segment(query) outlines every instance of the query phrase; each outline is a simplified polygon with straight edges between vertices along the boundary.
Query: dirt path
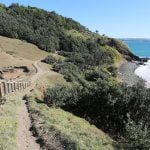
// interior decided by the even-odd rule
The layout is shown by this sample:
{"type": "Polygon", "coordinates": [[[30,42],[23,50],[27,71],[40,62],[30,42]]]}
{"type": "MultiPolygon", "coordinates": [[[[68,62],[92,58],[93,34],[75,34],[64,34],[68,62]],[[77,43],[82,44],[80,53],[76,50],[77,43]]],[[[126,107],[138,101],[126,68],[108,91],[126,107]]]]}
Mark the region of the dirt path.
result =
{"type": "Polygon", "coordinates": [[[35,86],[36,82],[37,79],[44,74],[48,72],[49,71],[43,71],[38,65],[38,61],[35,61],[33,64],[33,65],[36,70],[36,74],[31,77],[31,81],[33,86],[35,86]]]}
{"type": "MultiPolygon", "coordinates": [[[[18,149],[21,150],[40,150],[40,145],[36,143],[36,138],[32,135],[32,131],[30,131],[31,125],[32,127],[31,122],[31,120],[29,116],[28,109],[27,111],[27,106],[24,100],[21,101],[22,103],[21,107],[22,106],[20,110],[19,126],[18,143],[18,149]]],[[[32,86],[25,92],[26,94],[30,91],[29,90],[33,89],[36,85],[36,80],[41,76],[47,72],[48,71],[43,71],[38,65],[38,61],[37,61],[33,63],[33,67],[34,66],[36,70],[36,74],[31,77],[32,86]]]]}
{"type": "Polygon", "coordinates": [[[20,112],[19,125],[20,123],[19,129],[18,144],[18,150],[40,150],[40,146],[37,142],[36,144],[36,138],[32,135],[32,131],[30,131],[31,126],[31,122],[28,111],[26,106],[25,101],[22,100],[22,102],[20,112]]]}

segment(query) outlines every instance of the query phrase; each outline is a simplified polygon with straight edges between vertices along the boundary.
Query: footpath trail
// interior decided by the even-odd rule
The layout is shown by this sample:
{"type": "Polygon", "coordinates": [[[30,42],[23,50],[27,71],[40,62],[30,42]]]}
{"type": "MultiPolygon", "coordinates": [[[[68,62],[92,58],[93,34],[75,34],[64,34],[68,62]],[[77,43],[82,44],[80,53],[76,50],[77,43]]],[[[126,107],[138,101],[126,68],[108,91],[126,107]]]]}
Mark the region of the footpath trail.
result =
{"type": "Polygon", "coordinates": [[[32,135],[32,131],[30,131],[31,126],[32,126],[30,117],[28,111],[27,107],[26,102],[27,101],[23,100],[23,96],[26,94],[28,94],[28,92],[36,86],[36,80],[41,76],[47,72],[45,71],[43,71],[38,65],[38,61],[35,61],[33,64],[33,65],[36,70],[36,74],[31,77],[32,86],[24,92],[22,93],[24,93],[21,98],[20,96],[21,102],[21,106],[19,116],[20,116],[19,119],[19,125],[18,140],[17,138],[18,144],[18,149],[21,150],[40,150],[40,145],[36,142],[36,138],[32,135]]]}
{"type": "Polygon", "coordinates": [[[32,135],[32,131],[30,131],[31,126],[31,122],[27,108],[26,103],[25,105],[25,100],[24,102],[22,99],[20,112],[19,117],[20,115],[19,120],[19,126],[18,141],[18,150],[40,150],[40,146],[37,142],[36,144],[36,138],[32,135]]]}

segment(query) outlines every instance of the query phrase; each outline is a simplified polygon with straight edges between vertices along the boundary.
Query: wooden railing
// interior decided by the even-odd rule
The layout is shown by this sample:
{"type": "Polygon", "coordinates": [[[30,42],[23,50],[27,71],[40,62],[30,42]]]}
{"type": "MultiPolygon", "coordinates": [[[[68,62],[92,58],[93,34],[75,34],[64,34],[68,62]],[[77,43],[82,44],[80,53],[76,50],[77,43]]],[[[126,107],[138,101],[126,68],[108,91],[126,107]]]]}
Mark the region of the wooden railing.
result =
{"type": "Polygon", "coordinates": [[[21,90],[23,90],[30,86],[31,86],[31,81],[9,81],[1,80],[0,83],[0,97],[3,97],[9,94],[10,93],[15,92],[21,90]]]}

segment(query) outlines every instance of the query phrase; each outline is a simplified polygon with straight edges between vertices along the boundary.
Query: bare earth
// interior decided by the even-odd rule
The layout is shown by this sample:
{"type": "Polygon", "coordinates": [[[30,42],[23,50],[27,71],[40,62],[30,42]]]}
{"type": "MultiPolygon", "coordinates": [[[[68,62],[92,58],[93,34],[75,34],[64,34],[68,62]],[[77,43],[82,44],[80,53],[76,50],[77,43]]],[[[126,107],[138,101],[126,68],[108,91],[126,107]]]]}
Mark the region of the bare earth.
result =
{"type": "MultiPolygon", "coordinates": [[[[31,44],[18,40],[16,40],[0,36],[0,42],[1,40],[0,47],[0,58],[1,62],[0,64],[0,68],[7,68],[11,66],[13,67],[16,66],[23,66],[21,65],[27,66],[33,70],[33,71],[29,77],[33,85],[24,91],[20,91],[12,94],[17,98],[17,100],[21,101],[21,108],[20,106],[18,121],[19,119],[19,126],[17,136],[17,142],[18,150],[41,150],[40,145],[36,142],[37,138],[33,136],[32,131],[30,131],[31,126],[32,128],[32,123],[29,115],[26,103],[26,101],[22,100],[24,95],[29,94],[31,89],[34,89],[37,84],[38,78],[39,80],[41,76],[45,76],[49,75],[51,76],[55,76],[55,74],[58,76],[57,74],[49,70],[49,66],[47,66],[43,64],[38,61],[44,59],[45,57],[49,55],[49,53],[42,51],[35,46],[36,45],[31,44]]],[[[9,97],[10,96],[11,98],[11,95],[7,96],[9,97]]]]}
{"type": "Polygon", "coordinates": [[[36,144],[36,138],[33,136],[31,131],[30,130],[31,126],[31,122],[28,111],[26,106],[25,101],[22,100],[22,102],[20,112],[19,125],[20,123],[19,129],[18,144],[18,149],[21,150],[40,150],[40,146],[37,142],[36,144]]]}
{"type": "MultiPolygon", "coordinates": [[[[40,150],[40,145],[36,142],[36,138],[32,135],[32,131],[30,131],[30,129],[32,125],[31,126],[31,121],[27,108],[27,106],[24,100],[22,100],[22,106],[20,110],[20,118],[19,125],[20,123],[19,127],[18,142],[18,149],[21,150],[40,150]]],[[[38,61],[36,61],[33,63],[33,67],[34,66],[36,70],[36,74],[31,77],[32,86],[28,89],[27,93],[36,86],[36,80],[41,76],[49,72],[47,71],[45,71],[41,69],[38,65],[38,61]]]]}
{"type": "MultiPolygon", "coordinates": [[[[20,106],[22,106],[20,110],[19,125],[18,143],[18,149],[21,150],[40,150],[40,145],[36,142],[36,138],[32,135],[32,131],[30,131],[31,125],[32,127],[31,121],[27,108],[26,101],[24,100],[22,100],[22,105],[20,106]]],[[[38,77],[44,73],[44,71],[43,71],[38,67],[37,62],[34,62],[33,64],[36,70],[36,74],[32,76],[31,81],[33,85],[32,84],[32,88],[31,86],[30,89],[35,87],[35,83],[38,77]]],[[[29,90],[26,92],[28,93],[29,90]]]]}

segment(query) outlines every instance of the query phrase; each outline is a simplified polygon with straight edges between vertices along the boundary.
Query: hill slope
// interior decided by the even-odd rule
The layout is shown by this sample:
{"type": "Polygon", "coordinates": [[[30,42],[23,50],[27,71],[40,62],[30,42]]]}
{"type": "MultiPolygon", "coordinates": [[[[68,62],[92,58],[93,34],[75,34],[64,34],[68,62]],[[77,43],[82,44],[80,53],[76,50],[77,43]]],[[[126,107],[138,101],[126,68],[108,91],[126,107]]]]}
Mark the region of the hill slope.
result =
{"type": "MultiPolygon", "coordinates": [[[[69,18],[62,17],[54,12],[48,12],[37,8],[20,6],[18,4],[14,4],[9,7],[0,6],[0,35],[25,40],[36,45],[43,50],[49,52],[54,52],[52,53],[46,53],[45,57],[42,61],[48,64],[46,65],[41,64],[41,67],[50,69],[59,73],[57,82],[53,82],[53,87],[50,82],[50,78],[42,75],[39,81],[38,88],[42,94],[40,95],[42,100],[37,96],[35,98],[43,109],[47,108],[45,120],[50,119],[48,114],[52,114],[56,110],[51,107],[60,108],[58,111],[62,112],[64,115],[69,116],[69,114],[64,113],[60,110],[68,111],[80,117],[85,119],[92,124],[93,124],[107,133],[127,147],[136,149],[141,148],[150,147],[149,138],[149,129],[150,123],[146,120],[150,120],[149,105],[149,90],[144,88],[145,87],[141,84],[131,87],[116,81],[117,72],[117,68],[123,61],[140,60],[137,56],[133,55],[125,44],[118,40],[97,34],[90,31],[79,23],[69,18]],[[41,88],[41,82],[46,85],[47,89],[41,88]],[[61,82],[62,77],[64,77],[63,82],[61,82]],[[63,85],[64,82],[68,84],[63,85]]],[[[26,53],[20,52],[18,48],[17,54],[27,58],[26,53]]],[[[28,53],[32,52],[32,48],[26,52],[28,52],[28,53]]],[[[36,111],[37,105],[34,109],[36,115],[36,111]]],[[[49,129],[54,129],[53,125],[49,129]]],[[[43,71],[39,66],[40,70],[41,73],[43,71]]],[[[86,133],[81,133],[81,136],[86,133]]]]}
{"type": "Polygon", "coordinates": [[[22,58],[33,61],[38,60],[44,59],[45,57],[49,55],[49,53],[44,51],[41,51],[41,49],[39,49],[36,45],[28,43],[27,42],[16,39],[7,38],[7,37],[0,36],[0,51],[5,52],[14,56],[22,57],[22,58]]]}
{"type": "MultiPolygon", "coordinates": [[[[42,144],[43,147],[50,148],[55,147],[55,149],[59,149],[58,143],[62,144],[62,146],[71,147],[78,149],[84,149],[88,147],[94,149],[115,149],[117,143],[107,135],[99,129],[94,126],[89,124],[88,122],[60,109],[50,109],[47,105],[42,103],[38,103],[35,99],[30,99],[28,102],[30,111],[30,116],[32,116],[32,125],[34,124],[34,129],[36,126],[36,130],[40,132],[39,139],[45,140],[42,144]],[[55,134],[59,134],[55,142],[50,140],[55,139],[55,134]],[[39,124],[41,125],[39,128],[39,124]],[[34,118],[34,123],[33,122],[34,118]]],[[[34,145],[32,134],[32,132],[27,130],[31,127],[29,121],[26,116],[29,115],[25,108],[26,106],[24,101],[21,101],[23,96],[29,92],[27,88],[27,91],[20,91],[17,93],[13,93],[7,97],[7,101],[3,107],[0,112],[0,118],[1,122],[0,127],[0,133],[2,136],[5,129],[7,134],[5,134],[4,138],[1,138],[0,148],[3,149],[18,149],[16,148],[25,149],[32,148],[37,144],[34,145]]],[[[12,65],[20,65],[25,64],[25,60],[30,64],[34,61],[45,57],[48,53],[41,51],[33,45],[20,40],[12,39],[0,36],[0,41],[3,52],[0,53],[1,61],[4,61],[0,67],[4,67],[5,63],[9,66],[12,65]],[[33,55],[29,55],[28,50],[31,50],[35,57],[33,55]],[[21,57],[23,60],[19,61],[21,57]],[[13,53],[14,49],[16,51],[13,53]],[[21,47],[25,47],[24,49],[21,47]]],[[[41,87],[46,85],[50,86],[54,86],[59,83],[60,84],[68,84],[63,78],[60,74],[50,71],[47,66],[50,68],[50,64],[46,66],[46,68],[41,66],[45,65],[39,62],[39,65],[43,68],[42,72],[46,71],[47,75],[43,75],[38,78],[38,82],[36,87],[38,90],[37,92],[39,96],[42,91],[41,87]],[[46,79],[46,83],[42,82],[46,79]]],[[[29,94],[34,95],[33,92],[29,94]]]]}
{"type": "MultiPolygon", "coordinates": [[[[92,53],[95,48],[99,50],[104,53],[101,49],[104,48],[104,45],[115,48],[116,52],[117,51],[129,59],[136,58],[130,51],[127,46],[126,46],[120,41],[103,36],[93,33],[79,23],[75,21],[70,18],[66,18],[59,15],[54,12],[48,12],[37,8],[20,6],[18,4],[14,4],[9,7],[6,7],[3,5],[0,6],[0,35],[6,36],[8,37],[22,39],[34,44],[35,44],[42,49],[48,51],[53,51],[76,52],[81,53],[85,52],[88,53],[92,53]]],[[[108,51],[104,54],[107,56],[112,54],[108,51]]]]}

